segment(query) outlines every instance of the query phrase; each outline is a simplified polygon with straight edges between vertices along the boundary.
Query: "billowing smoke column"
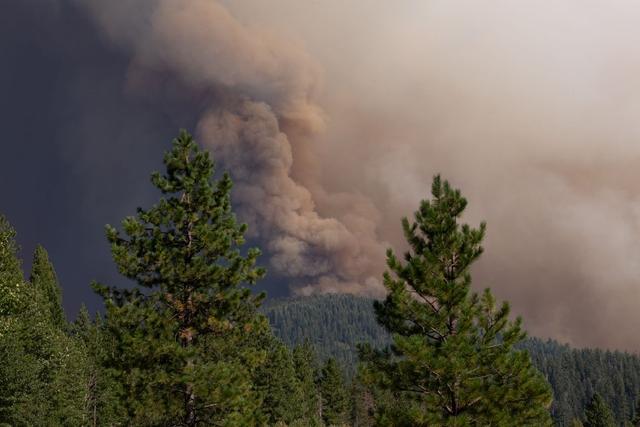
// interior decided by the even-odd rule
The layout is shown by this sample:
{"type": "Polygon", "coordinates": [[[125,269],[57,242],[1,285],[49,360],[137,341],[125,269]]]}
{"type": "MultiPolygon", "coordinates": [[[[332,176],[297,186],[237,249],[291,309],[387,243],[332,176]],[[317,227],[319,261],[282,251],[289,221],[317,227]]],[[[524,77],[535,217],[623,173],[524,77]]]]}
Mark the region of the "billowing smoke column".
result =
{"type": "Polygon", "coordinates": [[[313,171],[298,171],[297,179],[293,178],[294,153],[303,158],[312,137],[324,127],[323,112],[313,99],[321,78],[318,67],[300,46],[281,37],[243,26],[219,3],[209,0],[137,0],[113,2],[97,2],[89,6],[100,26],[113,41],[132,52],[129,89],[134,91],[155,73],[165,69],[194,91],[215,92],[211,105],[205,108],[198,125],[198,139],[207,145],[230,172],[235,182],[234,201],[239,204],[242,218],[267,245],[271,267],[279,273],[291,278],[295,292],[345,292],[380,294],[381,288],[378,279],[384,264],[384,249],[375,232],[380,215],[367,199],[346,193],[336,194],[334,199],[344,207],[326,218],[318,213],[312,191],[327,200],[331,199],[315,180],[313,171]]]}
{"type": "MultiPolygon", "coordinates": [[[[605,6],[593,0],[455,1],[446,0],[393,2],[352,1],[158,0],[87,1],[71,0],[89,9],[104,34],[131,57],[127,88],[137,99],[147,97],[156,113],[184,93],[198,115],[197,134],[235,179],[235,202],[269,254],[272,269],[290,278],[296,292],[335,291],[379,294],[385,239],[400,249],[403,243],[398,218],[411,213],[428,193],[432,174],[440,172],[460,188],[470,201],[465,221],[476,224],[482,219],[488,220],[487,250],[474,271],[474,288],[492,287],[498,297],[512,302],[514,312],[523,315],[531,335],[550,336],[576,344],[638,350],[640,287],[640,125],[640,54],[637,48],[640,8],[629,0],[613,0],[605,6]],[[264,27],[288,31],[308,43],[304,49],[294,40],[265,31],[264,27]],[[322,70],[306,52],[310,51],[322,64],[322,70]]],[[[167,116],[184,118],[172,109],[167,116]]]]}

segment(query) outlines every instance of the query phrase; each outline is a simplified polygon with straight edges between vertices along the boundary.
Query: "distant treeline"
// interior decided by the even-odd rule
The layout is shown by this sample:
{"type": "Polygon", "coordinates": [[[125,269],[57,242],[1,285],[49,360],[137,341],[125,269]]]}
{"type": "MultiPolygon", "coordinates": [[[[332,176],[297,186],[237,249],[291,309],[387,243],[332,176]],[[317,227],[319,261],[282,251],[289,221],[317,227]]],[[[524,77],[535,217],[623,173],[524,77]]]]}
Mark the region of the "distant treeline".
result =
{"type": "Polygon", "coordinates": [[[319,358],[323,360],[333,357],[341,364],[349,375],[353,377],[358,361],[356,344],[368,342],[379,349],[391,343],[390,336],[376,321],[371,299],[341,294],[328,294],[326,295],[297,298],[267,300],[261,310],[268,318],[275,334],[286,344],[291,347],[303,343],[308,339],[314,347],[319,358]]]}
{"type": "MultiPolygon", "coordinates": [[[[534,364],[544,375],[552,386],[554,398],[551,410],[555,423],[561,426],[569,426],[574,418],[581,418],[594,393],[600,394],[610,407],[617,422],[621,424],[636,417],[636,399],[640,391],[640,357],[633,354],[592,349],[575,349],[552,340],[543,340],[536,338],[529,338],[518,346],[528,351],[534,364]]],[[[358,360],[357,343],[369,342],[380,348],[390,344],[390,336],[376,321],[372,299],[344,294],[329,294],[320,296],[268,300],[262,309],[269,319],[275,333],[289,346],[295,346],[309,339],[321,359],[334,358],[340,362],[349,376],[355,375],[358,360]]]]}
{"type": "Polygon", "coordinates": [[[561,425],[568,425],[572,417],[582,414],[594,394],[600,394],[611,409],[617,422],[621,424],[627,420],[636,419],[638,415],[637,401],[640,390],[640,357],[634,354],[596,349],[575,349],[551,340],[545,341],[533,338],[523,342],[521,346],[529,351],[534,364],[546,377],[554,390],[554,402],[552,408],[552,416],[561,425]]]}

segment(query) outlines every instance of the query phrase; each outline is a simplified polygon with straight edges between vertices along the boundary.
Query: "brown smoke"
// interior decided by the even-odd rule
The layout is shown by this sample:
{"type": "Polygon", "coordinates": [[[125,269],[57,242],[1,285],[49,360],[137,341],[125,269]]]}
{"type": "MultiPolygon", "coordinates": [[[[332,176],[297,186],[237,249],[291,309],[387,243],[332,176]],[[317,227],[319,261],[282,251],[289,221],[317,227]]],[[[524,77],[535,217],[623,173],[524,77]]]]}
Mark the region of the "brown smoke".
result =
{"type": "MultiPolygon", "coordinates": [[[[467,222],[489,221],[485,255],[476,270],[476,288],[491,286],[499,296],[512,302],[515,313],[523,315],[532,334],[558,338],[579,345],[595,345],[638,350],[640,345],[635,333],[640,324],[637,306],[640,300],[640,190],[637,171],[640,165],[638,77],[640,54],[635,47],[640,10],[634,2],[616,1],[603,4],[595,1],[455,2],[342,2],[330,0],[301,6],[290,0],[279,5],[290,11],[288,28],[305,39],[326,69],[326,98],[322,101],[332,120],[322,144],[317,145],[319,164],[323,165],[322,186],[332,192],[347,188],[367,195],[381,210],[380,234],[399,248],[403,244],[397,218],[414,210],[419,199],[427,196],[431,176],[439,171],[461,188],[470,201],[467,222]]],[[[233,9],[248,22],[275,25],[282,22],[273,11],[238,0],[233,9]]]]}
{"type": "Polygon", "coordinates": [[[92,9],[111,38],[134,53],[133,69],[169,69],[195,89],[223,88],[227,98],[209,107],[200,120],[199,135],[231,171],[237,183],[235,197],[243,205],[243,215],[267,244],[273,268],[292,277],[298,291],[378,292],[385,240],[402,248],[399,217],[410,214],[427,194],[432,175],[440,172],[463,190],[470,202],[467,222],[489,221],[486,253],[476,269],[476,288],[491,286],[499,296],[512,302],[514,312],[523,315],[532,334],[558,338],[577,344],[640,350],[635,331],[640,328],[640,190],[637,171],[640,165],[639,87],[640,53],[637,49],[639,10],[634,2],[556,1],[418,1],[394,2],[325,0],[321,2],[236,0],[232,2],[149,0],[136,2],[103,2],[92,9]]]}
{"type": "Polygon", "coordinates": [[[376,234],[377,212],[368,199],[345,192],[323,197],[341,205],[340,212],[330,216],[322,216],[316,208],[314,197],[308,186],[320,194],[325,194],[313,170],[298,169],[297,179],[293,179],[294,155],[301,160],[312,156],[308,151],[312,138],[324,128],[324,114],[316,102],[316,92],[320,84],[319,68],[300,46],[288,39],[259,29],[243,26],[221,4],[208,0],[192,0],[188,1],[159,0],[142,3],[128,2],[94,3],[93,12],[112,40],[132,50],[131,83],[133,87],[144,82],[148,70],[167,69],[193,88],[204,90],[211,89],[223,93],[201,117],[197,133],[201,141],[208,145],[231,173],[235,183],[234,200],[241,208],[241,216],[266,243],[272,268],[277,272],[291,278],[296,292],[349,292],[380,294],[381,288],[378,279],[383,265],[385,245],[380,243],[376,234]]]}

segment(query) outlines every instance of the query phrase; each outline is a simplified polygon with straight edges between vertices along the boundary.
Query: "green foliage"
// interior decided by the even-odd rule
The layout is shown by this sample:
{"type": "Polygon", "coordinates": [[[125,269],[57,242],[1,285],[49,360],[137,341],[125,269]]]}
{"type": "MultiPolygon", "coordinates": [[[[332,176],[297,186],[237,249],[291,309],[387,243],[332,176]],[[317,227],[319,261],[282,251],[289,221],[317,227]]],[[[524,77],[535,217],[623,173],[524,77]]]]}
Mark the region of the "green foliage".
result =
{"type": "Polygon", "coordinates": [[[339,426],[344,425],[348,422],[350,409],[350,397],[349,392],[344,383],[344,377],[341,368],[335,359],[329,358],[322,368],[319,383],[322,402],[322,418],[327,425],[334,426],[339,426]]]}
{"type": "Polygon", "coordinates": [[[291,352],[287,347],[274,337],[270,337],[261,347],[267,350],[269,355],[266,362],[256,372],[256,385],[263,395],[262,410],[270,424],[281,422],[288,424],[303,417],[302,396],[300,384],[297,377],[293,359],[291,352]]]}
{"type": "Polygon", "coordinates": [[[371,427],[375,425],[375,421],[373,417],[373,413],[375,408],[375,398],[372,390],[364,384],[358,379],[358,378],[354,378],[351,385],[351,398],[352,404],[350,421],[352,426],[359,427],[371,427]]]}
{"type": "Polygon", "coordinates": [[[554,399],[551,412],[555,422],[560,425],[568,425],[573,418],[583,417],[586,407],[595,393],[599,394],[611,409],[618,425],[639,415],[636,404],[640,389],[640,357],[633,354],[595,349],[573,349],[566,345],[561,345],[554,341],[544,341],[537,339],[530,339],[518,346],[528,351],[534,364],[548,380],[553,389],[554,399]]]}
{"type": "MultiPolygon", "coordinates": [[[[378,320],[394,336],[391,350],[375,351],[369,346],[362,346],[361,353],[365,378],[379,387],[401,393],[403,399],[412,405],[404,414],[415,425],[545,425],[551,423],[547,409],[551,402],[551,393],[548,385],[532,365],[528,354],[513,347],[526,337],[519,318],[514,322],[509,321],[509,306],[505,303],[498,307],[488,288],[480,296],[470,292],[471,279],[470,267],[483,251],[481,243],[485,233],[484,223],[477,229],[457,223],[467,203],[460,193],[436,175],[432,187],[432,200],[424,200],[415,215],[415,222],[411,223],[405,218],[402,223],[410,249],[401,262],[390,249],[387,254],[388,271],[384,276],[384,284],[388,291],[386,301],[374,303],[378,320]]],[[[380,411],[381,418],[390,416],[380,411]]]]}
{"type": "Polygon", "coordinates": [[[588,426],[640,425],[639,408],[635,403],[640,391],[640,357],[626,353],[570,348],[552,341],[525,340],[519,319],[510,322],[508,305],[497,306],[489,290],[480,295],[471,293],[469,267],[482,252],[483,225],[476,229],[456,223],[467,203],[458,192],[436,178],[431,201],[422,202],[414,223],[402,222],[411,249],[402,261],[389,251],[385,284],[390,294],[372,308],[372,300],[343,294],[274,301],[260,308],[262,295],[252,295],[248,288],[265,273],[255,266],[258,250],[241,251],[246,226],[237,224],[230,207],[231,181],[227,175],[214,182],[212,160],[199,150],[189,135],[182,132],[165,158],[166,174],[154,174],[151,181],[164,195],[157,205],[123,221],[123,232],[107,226],[107,234],[118,269],[137,286],[121,288],[95,285],[106,301],[107,317],[93,320],[84,306],[73,325],[67,325],[61,302],[61,289],[45,248],[37,246],[28,283],[24,279],[13,228],[0,214],[0,425],[30,426],[123,425],[265,425],[292,426],[351,425],[357,426],[474,425],[548,425],[548,389],[534,365],[552,385],[554,397],[550,412],[556,425],[588,426]],[[356,344],[363,343],[361,372],[355,376],[356,344]],[[266,314],[280,340],[276,339],[259,309],[266,314]],[[354,381],[347,386],[340,364],[354,381]]]}
{"type": "MultiPolygon", "coordinates": [[[[554,397],[550,412],[556,425],[570,426],[573,419],[583,417],[585,408],[594,392],[598,392],[611,408],[618,423],[633,419],[639,411],[635,404],[640,391],[640,357],[633,354],[593,349],[575,349],[551,340],[545,341],[535,338],[529,338],[520,343],[516,347],[529,353],[533,364],[551,384],[554,397]]],[[[303,344],[306,338],[313,347],[319,348],[318,354],[325,358],[334,357],[344,366],[346,372],[355,372],[355,364],[352,355],[356,353],[357,343],[372,342],[374,348],[382,348],[390,343],[390,335],[377,325],[373,308],[373,299],[349,295],[322,295],[292,299],[269,300],[260,308],[268,317],[280,339],[292,347],[303,344]]],[[[375,401],[389,407],[398,407],[398,402],[384,404],[382,395],[377,395],[375,401]]]]}
{"type": "Polygon", "coordinates": [[[45,315],[49,316],[53,325],[61,329],[65,328],[67,323],[62,305],[62,298],[61,291],[54,268],[50,261],[46,250],[42,246],[38,245],[35,250],[33,258],[32,269],[29,281],[35,292],[35,303],[38,309],[44,311],[45,315]]]}
{"type": "Polygon", "coordinates": [[[377,322],[372,307],[372,300],[345,294],[328,294],[301,298],[269,300],[261,307],[261,311],[267,316],[275,334],[291,348],[307,341],[313,348],[322,363],[332,356],[344,367],[349,378],[353,376],[358,360],[356,343],[368,342],[375,348],[380,348],[390,344],[390,336],[377,322]]]}
{"type": "Polygon", "coordinates": [[[315,351],[309,340],[305,340],[304,343],[295,346],[293,350],[293,361],[298,382],[300,388],[301,400],[300,402],[303,419],[308,420],[311,425],[320,425],[321,399],[320,393],[316,385],[316,378],[318,374],[318,369],[315,351]]]}
{"type": "Polygon", "coordinates": [[[159,203],[148,210],[138,209],[136,217],[128,217],[122,222],[123,234],[107,225],[107,234],[114,260],[122,274],[136,283],[134,290],[96,285],[96,290],[106,299],[108,328],[114,339],[114,349],[108,361],[116,374],[129,419],[135,424],[174,424],[192,426],[197,424],[250,425],[258,421],[260,400],[252,385],[252,373],[264,361],[265,351],[246,344],[250,333],[267,330],[266,320],[255,312],[263,296],[253,296],[246,285],[255,283],[265,272],[254,265],[260,251],[250,248],[244,257],[240,251],[246,226],[237,224],[230,205],[231,180],[226,174],[218,181],[213,180],[213,163],[206,152],[201,151],[189,134],[183,131],[173,142],[173,148],[164,157],[166,174],[152,174],[152,183],[164,194],[159,203]]]}
{"type": "Polygon", "coordinates": [[[44,273],[31,275],[37,279],[32,283],[25,283],[18,258],[14,231],[4,218],[0,216],[0,286],[5,293],[2,303],[2,330],[0,334],[0,422],[12,425],[49,425],[74,426],[83,424],[83,395],[79,389],[85,370],[85,355],[82,348],[66,332],[67,326],[60,306],[60,289],[55,276],[47,275],[54,270],[46,258],[46,252],[40,247],[36,252],[34,270],[44,273]],[[62,319],[52,314],[62,315],[62,319]]]}
{"type": "Polygon", "coordinates": [[[83,395],[79,386],[83,383],[84,365],[84,355],[81,348],[63,332],[52,329],[41,323],[31,323],[25,319],[20,319],[10,333],[2,337],[0,352],[0,420],[11,425],[59,425],[74,426],[82,424],[83,414],[83,395]]]}
{"type": "Polygon", "coordinates": [[[599,394],[595,393],[585,411],[585,418],[584,427],[614,427],[616,424],[610,409],[606,403],[599,394]]]}
{"type": "Polygon", "coordinates": [[[25,302],[24,299],[24,290],[25,284],[20,261],[18,257],[18,247],[15,241],[15,231],[6,218],[0,214],[0,318],[2,322],[0,333],[8,329],[11,316],[17,313],[25,302]]]}
{"type": "Polygon", "coordinates": [[[71,329],[74,338],[82,347],[86,355],[84,376],[80,384],[84,395],[84,424],[92,426],[120,425],[125,421],[123,417],[124,410],[121,406],[116,393],[118,386],[112,373],[103,366],[113,350],[113,341],[110,337],[100,316],[96,316],[95,320],[92,320],[87,308],[83,305],[71,329]]]}

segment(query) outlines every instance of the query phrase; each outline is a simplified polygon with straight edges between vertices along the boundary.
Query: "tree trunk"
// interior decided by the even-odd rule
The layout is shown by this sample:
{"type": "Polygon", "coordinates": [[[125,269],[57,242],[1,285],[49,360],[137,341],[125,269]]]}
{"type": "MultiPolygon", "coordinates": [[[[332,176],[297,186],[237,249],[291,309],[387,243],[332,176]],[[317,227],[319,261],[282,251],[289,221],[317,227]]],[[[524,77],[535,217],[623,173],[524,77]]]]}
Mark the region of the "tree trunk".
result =
{"type": "Polygon", "coordinates": [[[189,427],[196,427],[196,412],[195,403],[196,397],[193,391],[193,386],[187,383],[185,393],[185,425],[189,427]]]}
{"type": "MultiPolygon", "coordinates": [[[[184,424],[188,427],[196,427],[196,397],[193,388],[193,383],[187,382],[184,389],[184,424]]],[[[181,344],[183,348],[189,348],[192,344],[193,336],[188,328],[183,328],[181,335],[181,344]]],[[[187,369],[190,370],[193,366],[193,360],[189,358],[186,364],[187,369]]]]}

